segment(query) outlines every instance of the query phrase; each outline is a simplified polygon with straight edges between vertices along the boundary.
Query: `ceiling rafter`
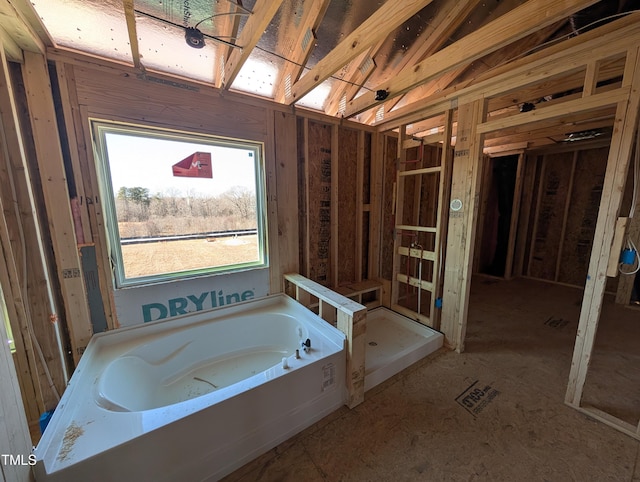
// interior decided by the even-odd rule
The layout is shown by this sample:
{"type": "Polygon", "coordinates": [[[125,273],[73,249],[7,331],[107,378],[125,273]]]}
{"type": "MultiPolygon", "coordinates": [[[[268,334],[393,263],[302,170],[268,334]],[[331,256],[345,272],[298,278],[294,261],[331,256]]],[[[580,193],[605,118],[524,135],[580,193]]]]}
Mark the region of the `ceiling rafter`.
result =
{"type": "Polygon", "coordinates": [[[35,30],[31,27],[31,23],[20,10],[15,7],[9,0],[0,0],[0,21],[3,29],[12,40],[13,43],[23,50],[39,53],[46,53],[46,45],[35,30]]]}
{"type": "Polygon", "coordinates": [[[282,52],[283,56],[289,60],[279,74],[276,87],[274,98],[277,102],[284,103],[287,98],[287,93],[290,93],[290,86],[297,82],[315,46],[316,32],[325,14],[330,3],[330,0],[319,0],[310,2],[303,2],[302,7],[304,10],[301,16],[301,21],[292,34],[293,41],[288,45],[283,45],[283,48],[277,49],[282,52]]]}
{"type": "Polygon", "coordinates": [[[134,65],[138,70],[144,71],[144,67],[141,62],[135,16],[134,5],[134,0],[123,0],[123,5],[130,47],[134,65]]]}
{"type": "MultiPolygon", "coordinates": [[[[635,35],[638,29],[640,14],[629,15],[565,41],[554,44],[532,54],[488,71],[474,79],[463,82],[447,89],[429,98],[427,103],[423,102],[405,106],[395,110],[385,117],[384,121],[380,122],[377,127],[383,130],[388,130],[403,124],[415,122],[419,119],[426,119],[440,112],[444,105],[448,105],[453,101],[461,97],[467,98],[475,96],[482,91],[487,98],[492,96],[491,86],[495,84],[495,79],[502,77],[525,76],[530,79],[552,77],[555,83],[564,86],[568,74],[562,69],[558,75],[549,71],[555,58],[563,55],[569,48],[584,55],[592,55],[593,51],[599,43],[599,39],[604,36],[609,36],[611,42],[605,47],[613,49],[611,43],[622,42],[631,35],[635,35]],[[533,75],[534,71],[540,75],[533,75]]],[[[503,104],[495,107],[507,107],[503,104]]],[[[616,53],[612,58],[618,58],[616,53]]]]}
{"type": "Polygon", "coordinates": [[[252,13],[248,18],[236,42],[241,48],[234,49],[227,61],[224,68],[224,75],[222,81],[222,85],[224,89],[229,89],[235,79],[254,48],[257,44],[273,17],[284,0],[257,0],[254,6],[252,13]]]}
{"type": "Polygon", "coordinates": [[[344,75],[339,78],[343,81],[337,83],[330,93],[326,101],[324,110],[326,114],[334,116],[340,113],[342,101],[344,99],[345,104],[353,99],[376,68],[375,56],[385,41],[382,40],[358,56],[349,63],[345,70],[344,75]]]}
{"type": "MultiPolygon", "coordinates": [[[[234,43],[238,34],[239,27],[241,16],[235,14],[241,11],[239,7],[242,7],[242,0],[235,0],[238,2],[225,1],[223,2],[217,1],[218,7],[215,13],[220,15],[219,19],[215,24],[215,36],[224,40],[234,43]]],[[[231,54],[233,47],[221,43],[218,47],[218,53],[215,58],[213,75],[215,87],[221,88],[224,74],[225,63],[231,54]]]]}
{"type": "Polygon", "coordinates": [[[429,4],[433,0],[395,0],[386,2],[372,15],[342,41],[327,55],[322,59],[307,73],[291,87],[292,97],[285,103],[290,104],[299,100],[360,54],[376,43],[385,38],[405,21],[429,4]]]}
{"type": "MultiPolygon", "coordinates": [[[[464,64],[471,62],[526,36],[597,2],[597,0],[569,0],[562,2],[555,0],[530,0],[498,18],[451,45],[437,52],[414,66],[405,68],[385,85],[378,86],[373,90],[386,90],[392,98],[401,95],[412,89],[431,80],[448,71],[464,64]]],[[[371,93],[367,92],[350,103],[344,117],[352,117],[380,104],[371,93]]]]}
{"type": "MultiPolygon", "coordinates": [[[[414,65],[418,63],[441,48],[466,19],[479,2],[481,0],[447,0],[445,4],[441,6],[429,25],[424,35],[424,41],[415,42],[405,55],[402,61],[397,67],[397,72],[409,65],[414,65]]],[[[402,97],[398,96],[384,103],[384,108],[383,112],[389,112],[401,101],[402,97]]],[[[365,123],[375,123],[377,109],[374,109],[367,119],[363,119],[365,123]]],[[[455,79],[456,72],[448,76],[455,79]]],[[[450,83],[448,81],[444,87],[450,83]]],[[[348,98],[348,103],[352,100],[348,98]]]]}

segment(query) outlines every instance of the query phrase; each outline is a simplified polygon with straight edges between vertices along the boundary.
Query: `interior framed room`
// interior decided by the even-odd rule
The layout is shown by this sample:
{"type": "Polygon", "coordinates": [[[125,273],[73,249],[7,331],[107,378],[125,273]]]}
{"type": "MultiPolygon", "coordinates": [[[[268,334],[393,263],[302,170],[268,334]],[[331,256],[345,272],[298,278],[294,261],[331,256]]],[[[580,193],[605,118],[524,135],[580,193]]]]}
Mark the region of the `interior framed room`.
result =
{"type": "Polygon", "coordinates": [[[67,480],[71,477],[164,477],[168,480],[271,480],[311,471],[313,480],[408,478],[481,478],[610,477],[627,481],[640,476],[640,275],[640,223],[635,215],[640,177],[640,14],[633,2],[621,0],[433,1],[246,0],[186,1],[0,0],[0,153],[2,357],[1,480],[67,480]],[[248,348],[235,343],[245,339],[264,366],[231,378],[248,348]],[[469,460],[452,465],[445,455],[466,453],[465,435],[478,447],[469,460]],[[228,437],[215,441],[205,429],[224,418],[228,437]],[[106,441],[106,426],[146,427],[106,441]],[[304,368],[319,382],[286,382],[304,368]],[[515,457],[525,457],[533,468],[513,468],[515,457]],[[288,320],[312,317],[292,328],[275,315],[288,320]],[[153,473],[146,461],[163,454],[153,473]],[[260,374],[278,390],[257,383],[260,374]],[[194,436],[178,448],[174,440],[194,436]],[[596,452],[602,439],[610,451],[596,452]]]}

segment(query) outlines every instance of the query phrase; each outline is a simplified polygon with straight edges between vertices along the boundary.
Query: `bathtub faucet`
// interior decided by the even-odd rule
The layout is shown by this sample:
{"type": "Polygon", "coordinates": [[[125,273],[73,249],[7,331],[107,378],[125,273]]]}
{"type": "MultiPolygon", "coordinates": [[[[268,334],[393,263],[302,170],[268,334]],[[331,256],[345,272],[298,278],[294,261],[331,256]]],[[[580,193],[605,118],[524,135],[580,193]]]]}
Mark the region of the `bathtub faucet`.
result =
{"type": "Polygon", "coordinates": [[[301,342],[302,348],[303,348],[305,352],[308,352],[310,350],[311,346],[311,342],[309,338],[308,337],[305,341],[301,342]]]}

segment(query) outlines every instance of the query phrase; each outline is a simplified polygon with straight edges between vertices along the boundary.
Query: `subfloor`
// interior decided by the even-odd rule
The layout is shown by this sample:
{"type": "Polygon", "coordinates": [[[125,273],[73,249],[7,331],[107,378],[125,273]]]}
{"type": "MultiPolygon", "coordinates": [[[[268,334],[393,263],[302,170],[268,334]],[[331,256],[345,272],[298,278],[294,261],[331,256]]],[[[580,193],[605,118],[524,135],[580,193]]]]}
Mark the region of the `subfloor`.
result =
{"type": "MultiPolygon", "coordinates": [[[[479,277],[473,279],[465,353],[460,354],[442,349],[367,392],[363,403],[353,410],[343,408],[231,474],[225,481],[640,481],[640,442],[584,415],[563,404],[567,384],[582,295],[581,290],[524,279],[508,281],[479,277]]],[[[640,412],[640,311],[606,304],[600,324],[592,370],[587,381],[584,400],[637,425],[640,412]]]]}

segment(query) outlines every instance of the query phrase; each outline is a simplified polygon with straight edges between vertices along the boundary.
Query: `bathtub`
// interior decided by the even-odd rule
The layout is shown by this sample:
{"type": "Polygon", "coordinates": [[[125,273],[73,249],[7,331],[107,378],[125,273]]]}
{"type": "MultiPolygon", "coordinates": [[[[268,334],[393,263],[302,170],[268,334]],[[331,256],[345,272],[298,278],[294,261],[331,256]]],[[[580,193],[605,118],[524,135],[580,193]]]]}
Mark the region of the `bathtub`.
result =
{"type": "Polygon", "coordinates": [[[34,452],[36,456],[35,474],[38,481],[103,480],[170,481],[217,480],[339,408],[346,400],[345,377],[345,335],[285,295],[275,295],[259,300],[242,303],[207,313],[199,313],[95,335],[87,347],[53,416],[34,452]]]}

